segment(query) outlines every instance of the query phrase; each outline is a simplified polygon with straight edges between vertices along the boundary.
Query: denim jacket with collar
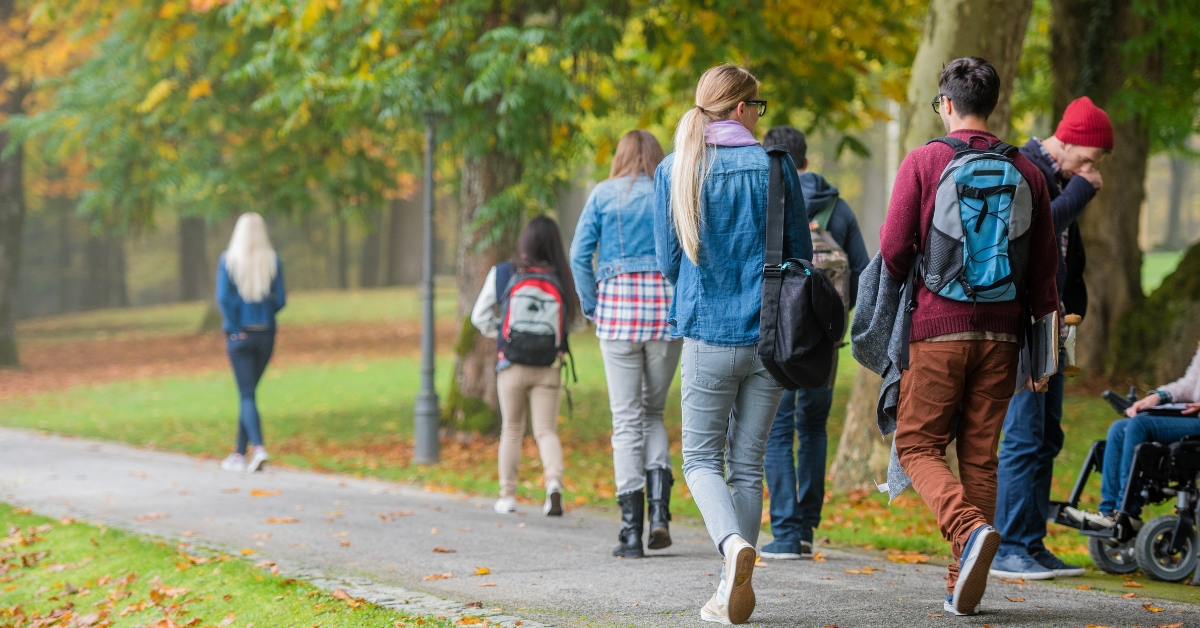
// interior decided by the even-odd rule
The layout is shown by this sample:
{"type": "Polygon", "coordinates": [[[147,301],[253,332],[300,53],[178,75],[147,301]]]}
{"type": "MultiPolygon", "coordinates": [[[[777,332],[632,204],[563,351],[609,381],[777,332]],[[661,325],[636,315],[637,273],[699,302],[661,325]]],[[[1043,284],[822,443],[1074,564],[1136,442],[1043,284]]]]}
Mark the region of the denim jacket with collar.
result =
{"type": "Polygon", "coordinates": [[[571,266],[584,315],[592,319],[597,305],[597,283],[624,273],[658,271],[659,267],[655,253],[654,224],[654,184],[647,176],[639,174],[634,179],[629,176],[602,181],[593,188],[576,226],[570,249],[571,266]]]}
{"type": "MultiPolygon", "coordinates": [[[[670,207],[670,189],[674,154],[668,155],[658,167],[655,178],[655,209],[654,232],[660,271],[675,287],[670,321],[673,337],[687,337],[718,346],[744,346],[758,343],[763,269],[764,265],[766,208],[768,195],[769,157],[761,145],[710,148],[711,166],[703,188],[698,264],[694,264],[681,250],[670,207]]],[[[783,165],[785,188],[785,221],[784,258],[812,259],[812,246],[803,194],[793,161],[787,155],[783,165]]]]}

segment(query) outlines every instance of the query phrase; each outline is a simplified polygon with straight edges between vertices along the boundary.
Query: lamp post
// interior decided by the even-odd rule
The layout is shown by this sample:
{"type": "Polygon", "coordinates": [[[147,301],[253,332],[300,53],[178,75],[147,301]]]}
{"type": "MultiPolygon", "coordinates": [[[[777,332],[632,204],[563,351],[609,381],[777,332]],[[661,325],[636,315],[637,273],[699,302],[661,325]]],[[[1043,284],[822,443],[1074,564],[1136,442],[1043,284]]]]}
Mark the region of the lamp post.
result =
{"type": "Polygon", "coordinates": [[[439,446],[438,433],[440,421],[439,402],[435,387],[435,340],[433,254],[433,204],[434,194],[433,161],[436,115],[428,111],[425,115],[425,141],[423,197],[424,204],[423,227],[422,322],[421,345],[422,355],[420,389],[416,398],[414,434],[414,462],[418,464],[433,464],[439,462],[439,446]]]}

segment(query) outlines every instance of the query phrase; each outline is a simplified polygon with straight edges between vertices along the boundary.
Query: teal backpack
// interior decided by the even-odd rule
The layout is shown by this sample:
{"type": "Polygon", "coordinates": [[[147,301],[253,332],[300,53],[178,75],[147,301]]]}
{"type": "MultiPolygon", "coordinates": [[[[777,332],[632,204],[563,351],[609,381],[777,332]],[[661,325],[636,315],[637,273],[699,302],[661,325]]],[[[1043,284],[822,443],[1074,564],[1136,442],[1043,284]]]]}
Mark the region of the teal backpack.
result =
{"type": "Polygon", "coordinates": [[[1029,233],[1033,215],[1033,204],[1030,186],[1012,161],[1018,149],[1001,141],[980,149],[950,136],[930,141],[946,144],[955,150],[955,155],[943,171],[936,193],[934,213],[923,256],[923,280],[928,290],[945,298],[972,303],[1010,301],[1022,297],[1030,247],[1029,233]]]}

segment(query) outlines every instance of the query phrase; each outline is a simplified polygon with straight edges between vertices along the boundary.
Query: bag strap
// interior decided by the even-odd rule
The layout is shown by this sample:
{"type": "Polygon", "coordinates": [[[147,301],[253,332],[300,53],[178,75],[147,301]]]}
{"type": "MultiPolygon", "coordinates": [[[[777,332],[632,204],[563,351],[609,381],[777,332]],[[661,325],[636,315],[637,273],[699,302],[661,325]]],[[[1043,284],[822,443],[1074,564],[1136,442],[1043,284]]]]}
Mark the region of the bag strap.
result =
{"type": "Polygon", "coordinates": [[[759,354],[772,358],[778,321],[779,301],[782,279],[783,243],[785,226],[783,156],[788,153],[782,146],[771,146],[766,148],[770,160],[769,173],[768,198],[766,210],[764,261],[760,313],[760,333],[759,354]]]}
{"type": "Polygon", "coordinates": [[[924,265],[924,254],[919,251],[910,268],[906,282],[906,299],[903,305],[903,317],[902,328],[903,340],[900,358],[900,371],[908,370],[909,366],[911,329],[913,313],[917,306],[917,282],[923,274],[919,269],[924,265]]]}
{"type": "Polygon", "coordinates": [[[496,271],[495,278],[495,290],[497,303],[502,303],[507,297],[507,293],[513,272],[513,265],[509,262],[501,262],[495,266],[496,271]]]}
{"type": "Polygon", "coordinates": [[[836,196],[830,200],[828,204],[809,220],[812,222],[816,222],[819,229],[823,230],[827,230],[833,214],[836,205],[839,199],[836,196]]]}
{"type": "Polygon", "coordinates": [[[969,144],[957,138],[946,136],[930,139],[926,145],[936,143],[940,143],[948,146],[955,150],[955,153],[972,148],[969,144]]]}

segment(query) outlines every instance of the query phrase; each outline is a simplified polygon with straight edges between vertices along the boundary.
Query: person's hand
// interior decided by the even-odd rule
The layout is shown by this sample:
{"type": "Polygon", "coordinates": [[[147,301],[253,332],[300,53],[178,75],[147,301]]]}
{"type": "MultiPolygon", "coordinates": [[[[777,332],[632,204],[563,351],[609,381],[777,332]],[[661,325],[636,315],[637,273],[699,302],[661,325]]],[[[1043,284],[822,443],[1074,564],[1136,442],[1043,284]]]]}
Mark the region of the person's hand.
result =
{"type": "Polygon", "coordinates": [[[237,339],[240,340],[245,340],[248,336],[246,332],[239,332],[241,333],[237,334],[237,339]]]}
{"type": "Polygon", "coordinates": [[[1161,405],[1161,400],[1158,394],[1151,394],[1137,401],[1126,410],[1126,416],[1132,418],[1143,410],[1149,408],[1159,405],[1161,405]]]}
{"type": "Polygon", "coordinates": [[[1026,378],[1025,388],[1031,392],[1044,393],[1047,389],[1050,376],[1049,375],[1039,380],[1035,383],[1029,375],[1026,378]]]}
{"type": "Polygon", "coordinates": [[[1192,416],[1200,414],[1200,402],[1194,402],[1192,403],[1186,403],[1185,408],[1182,412],[1183,415],[1188,416],[1192,416]]]}
{"type": "Polygon", "coordinates": [[[1088,181],[1093,187],[1097,191],[1101,190],[1103,185],[1102,176],[1098,170],[1089,168],[1085,169],[1082,169],[1075,174],[1081,177],[1088,181]]]}

